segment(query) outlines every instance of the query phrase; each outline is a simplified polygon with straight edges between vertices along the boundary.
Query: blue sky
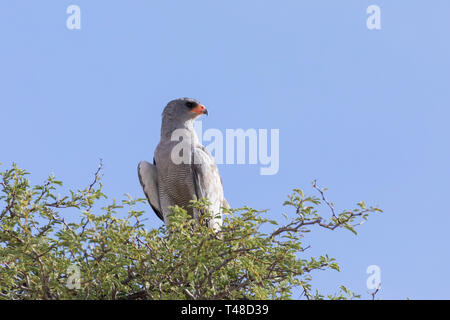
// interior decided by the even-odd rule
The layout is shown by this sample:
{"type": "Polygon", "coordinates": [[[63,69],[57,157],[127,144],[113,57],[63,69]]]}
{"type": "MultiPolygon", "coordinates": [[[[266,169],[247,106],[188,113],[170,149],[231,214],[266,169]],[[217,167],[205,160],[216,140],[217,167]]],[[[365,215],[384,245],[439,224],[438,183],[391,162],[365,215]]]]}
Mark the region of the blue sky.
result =
{"type": "MultiPolygon", "coordinates": [[[[312,193],[310,181],[317,179],[320,185],[329,188],[329,197],[339,209],[352,208],[360,200],[381,207],[386,213],[374,217],[361,227],[357,237],[346,231],[319,231],[306,238],[313,247],[311,253],[327,253],[340,261],[342,272],[316,273],[313,285],[326,292],[335,292],[341,283],[368,298],[366,267],[375,264],[381,268],[382,289],[378,296],[383,299],[448,299],[450,253],[448,249],[450,217],[448,203],[450,172],[449,128],[450,108],[450,44],[448,40],[450,3],[446,0],[424,1],[349,0],[341,1],[154,1],[29,1],[5,0],[0,3],[0,73],[1,143],[0,160],[5,168],[14,161],[33,173],[32,182],[39,184],[51,171],[68,186],[79,189],[89,183],[101,157],[104,162],[105,193],[120,200],[125,192],[137,197],[143,196],[136,174],[137,163],[143,159],[151,160],[158,141],[162,108],[170,99],[187,96],[201,100],[208,108],[211,115],[203,120],[203,129],[275,128],[280,130],[280,171],[274,176],[261,176],[256,165],[220,165],[226,196],[233,207],[248,206],[269,210],[274,218],[280,218],[285,209],[281,205],[292,188],[298,187],[312,193]],[[66,29],[66,9],[71,3],[81,7],[81,30],[66,29]],[[368,31],[366,8],[373,4],[380,5],[382,30],[368,31]]],[[[148,209],[149,227],[159,227],[161,221],[148,209]]]]}

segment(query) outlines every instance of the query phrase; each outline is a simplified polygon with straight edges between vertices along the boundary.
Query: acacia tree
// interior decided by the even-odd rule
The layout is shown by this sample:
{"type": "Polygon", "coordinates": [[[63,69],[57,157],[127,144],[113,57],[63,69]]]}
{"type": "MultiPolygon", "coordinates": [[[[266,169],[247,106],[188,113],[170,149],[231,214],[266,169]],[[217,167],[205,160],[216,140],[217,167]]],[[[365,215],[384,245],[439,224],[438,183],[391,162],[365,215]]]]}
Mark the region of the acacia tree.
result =
{"type": "MultiPolygon", "coordinates": [[[[337,294],[327,295],[311,289],[312,271],[340,270],[338,264],[326,254],[316,257],[307,257],[305,251],[311,246],[304,244],[304,234],[315,228],[337,229],[344,228],[356,233],[354,228],[368,218],[369,214],[382,211],[375,207],[367,207],[364,202],[358,203],[356,209],[336,213],[333,204],[326,199],[324,191],[312,183],[317,196],[307,196],[299,189],[295,189],[284,205],[292,209],[295,216],[284,223],[268,218],[266,212],[246,207],[227,211],[225,215],[222,230],[217,233],[192,219],[183,208],[174,207],[169,226],[148,230],[142,221],[143,211],[137,210],[136,205],[147,200],[128,197],[119,204],[114,201],[101,209],[95,206],[106,198],[102,191],[100,166],[92,183],[82,190],[72,191],[62,198],[56,195],[62,183],[51,176],[41,185],[31,186],[26,171],[14,166],[0,173],[0,299],[291,299],[294,292],[302,292],[302,297],[308,299],[350,299],[360,297],[342,286],[337,294]],[[326,219],[319,214],[320,205],[327,207],[330,216],[326,219]]],[[[191,205],[199,209],[205,209],[208,200],[192,201],[191,205]]]]}

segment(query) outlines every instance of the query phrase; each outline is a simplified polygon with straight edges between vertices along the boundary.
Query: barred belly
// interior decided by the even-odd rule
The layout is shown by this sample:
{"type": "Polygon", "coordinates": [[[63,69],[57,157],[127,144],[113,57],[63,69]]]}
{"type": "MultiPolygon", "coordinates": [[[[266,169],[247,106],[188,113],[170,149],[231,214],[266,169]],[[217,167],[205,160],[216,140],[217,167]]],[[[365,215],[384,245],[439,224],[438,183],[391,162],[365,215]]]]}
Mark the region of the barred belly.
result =
{"type": "Polygon", "coordinates": [[[193,199],[195,194],[193,176],[190,167],[190,165],[182,164],[179,165],[171,164],[168,168],[167,172],[161,173],[160,179],[163,179],[164,183],[159,185],[160,196],[161,194],[167,199],[171,206],[177,205],[186,209],[192,216],[192,209],[188,208],[190,200],[193,199]]]}

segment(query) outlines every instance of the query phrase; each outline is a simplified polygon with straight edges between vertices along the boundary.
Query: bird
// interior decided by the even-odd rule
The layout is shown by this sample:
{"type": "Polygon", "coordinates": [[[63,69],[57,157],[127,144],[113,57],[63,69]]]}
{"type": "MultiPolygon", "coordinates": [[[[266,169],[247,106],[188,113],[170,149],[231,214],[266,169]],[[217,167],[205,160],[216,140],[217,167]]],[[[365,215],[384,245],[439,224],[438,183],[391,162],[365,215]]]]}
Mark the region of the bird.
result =
{"type": "Polygon", "coordinates": [[[146,197],[155,214],[168,226],[169,222],[168,217],[171,213],[171,207],[176,205],[185,209],[191,217],[199,222],[201,213],[190,206],[190,200],[207,198],[209,202],[208,210],[210,215],[206,222],[208,227],[213,229],[217,232],[221,230],[223,208],[231,208],[224,196],[223,183],[217,166],[210,152],[200,143],[194,128],[194,121],[203,115],[208,115],[208,111],[205,106],[195,99],[191,98],[181,98],[170,101],[163,110],[160,141],[155,150],[152,164],[146,161],[138,162],[138,177],[146,197]]]}

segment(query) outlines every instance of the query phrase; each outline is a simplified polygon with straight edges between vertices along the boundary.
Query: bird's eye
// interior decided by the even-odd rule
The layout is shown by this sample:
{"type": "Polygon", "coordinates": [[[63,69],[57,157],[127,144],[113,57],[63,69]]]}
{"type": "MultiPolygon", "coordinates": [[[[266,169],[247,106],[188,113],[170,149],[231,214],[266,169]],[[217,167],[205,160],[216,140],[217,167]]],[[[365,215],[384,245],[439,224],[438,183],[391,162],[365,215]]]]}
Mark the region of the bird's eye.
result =
{"type": "Polygon", "coordinates": [[[194,103],[192,102],[186,102],[186,104],[185,105],[189,108],[193,108],[194,107],[194,103]]]}

